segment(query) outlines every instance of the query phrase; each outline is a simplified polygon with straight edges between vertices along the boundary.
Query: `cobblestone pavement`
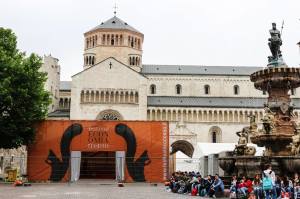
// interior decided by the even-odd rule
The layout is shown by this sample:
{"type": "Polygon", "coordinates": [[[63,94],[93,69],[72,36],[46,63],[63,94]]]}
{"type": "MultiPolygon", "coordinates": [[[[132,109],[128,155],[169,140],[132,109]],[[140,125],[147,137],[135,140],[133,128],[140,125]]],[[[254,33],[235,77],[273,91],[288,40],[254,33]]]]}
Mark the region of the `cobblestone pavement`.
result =
{"type": "Polygon", "coordinates": [[[34,184],[30,187],[13,187],[12,185],[4,184],[0,184],[0,199],[126,199],[164,199],[193,198],[192,196],[182,195],[166,192],[164,186],[160,184],[156,186],[144,183],[138,184],[134,183],[130,184],[127,184],[123,187],[119,187],[114,183],[87,183],[65,184],[59,183],[61,184],[34,184]]]}

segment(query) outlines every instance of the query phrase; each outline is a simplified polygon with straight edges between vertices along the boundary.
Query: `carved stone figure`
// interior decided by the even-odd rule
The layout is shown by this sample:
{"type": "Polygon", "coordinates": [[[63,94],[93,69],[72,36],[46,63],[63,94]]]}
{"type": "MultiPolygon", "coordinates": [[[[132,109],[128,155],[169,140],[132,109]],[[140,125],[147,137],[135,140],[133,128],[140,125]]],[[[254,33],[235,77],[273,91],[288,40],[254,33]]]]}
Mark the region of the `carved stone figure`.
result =
{"type": "Polygon", "coordinates": [[[269,41],[268,45],[269,45],[270,50],[272,54],[272,57],[269,57],[269,61],[275,60],[279,60],[277,59],[283,55],[281,55],[280,46],[282,45],[281,34],[279,30],[277,30],[276,25],[276,23],[272,23],[272,29],[269,30],[271,36],[272,37],[268,39],[269,41]]]}
{"type": "Polygon", "coordinates": [[[248,141],[248,137],[249,133],[250,132],[249,127],[244,127],[242,131],[236,132],[237,136],[239,136],[238,144],[235,147],[234,153],[237,155],[253,155],[255,154],[256,150],[255,148],[251,146],[247,146],[248,141]]]}
{"type": "Polygon", "coordinates": [[[250,126],[249,130],[250,128],[250,133],[252,134],[256,134],[257,133],[257,129],[258,127],[256,121],[256,116],[251,114],[252,115],[248,115],[248,116],[250,119],[250,126]]]}
{"type": "Polygon", "coordinates": [[[296,130],[294,131],[296,131],[294,136],[292,136],[292,143],[287,147],[290,148],[291,148],[291,153],[294,155],[299,155],[300,151],[300,125],[297,125],[296,130]]]}
{"type": "Polygon", "coordinates": [[[275,113],[271,111],[267,104],[265,104],[265,114],[262,120],[263,124],[264,132],[268,134],[273,133],[277,132],[276,131],[275,124],[275,113]]]}

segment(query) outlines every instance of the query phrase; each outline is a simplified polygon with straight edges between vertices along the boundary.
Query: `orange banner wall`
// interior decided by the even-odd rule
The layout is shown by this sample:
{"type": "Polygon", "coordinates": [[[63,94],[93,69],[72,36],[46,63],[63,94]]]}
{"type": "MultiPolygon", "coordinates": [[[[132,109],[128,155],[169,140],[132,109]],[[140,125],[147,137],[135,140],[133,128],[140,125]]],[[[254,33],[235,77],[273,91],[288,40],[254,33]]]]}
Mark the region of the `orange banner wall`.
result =
{"type": "Polygon", "coordinates": [[[34,143],[28,147],[28,162],[27,160],[28,179],[34,181],[42,181],[46,180],[55,181],[68,181],[70,172],[70,155],[71,151],[91,152],[104,151],[126,151],[125,168],[125,181],[130,182],[137,181],[162,182],[166,180],[168,176],[169,142],[169,135],[168,122],[130,121],[81,121],[61,120],[57,121],[51,120],[46,120],[37,125],[37,130],[36,139],[34,143]],[[138,179],[141,175],[144,180],[138,179]]]}

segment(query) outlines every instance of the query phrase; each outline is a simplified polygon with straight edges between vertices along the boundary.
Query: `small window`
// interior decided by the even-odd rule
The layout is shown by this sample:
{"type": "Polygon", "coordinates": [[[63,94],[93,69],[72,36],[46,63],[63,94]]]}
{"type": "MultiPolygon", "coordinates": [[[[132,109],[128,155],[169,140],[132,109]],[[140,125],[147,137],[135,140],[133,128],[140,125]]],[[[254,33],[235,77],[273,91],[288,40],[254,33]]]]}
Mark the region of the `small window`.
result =
{"type": "Polygon", "coordinates": [[[204,87],[204,91],[206,95],[210,94],[210,86],[209,85],[205,85],[204,87]]]}
{"type": "Polygon", "coordinates": [[[239,93],[239,87],[240,86],[236,85],[234,87],[234,95],[238,95],[239,93]]]}
{"type": "Polygon", "coordinates": [[[182,92],[182,86],[178,84],[177,86],[176,84],[176,94],[181,94],[182,92]]]}
{"type": "Polygon", "coordinates": [[[134,46],[134,41],[132,39],[131,44],[132,49],[134,46]]]}
{"type": "Polygon", "coordinates": [[[152,94],[156,94],[156,87],[153,83],[150,87],[150,93],[152,94]]]}
{"type": "Polygon", "coordinates": [[[86,56],[85,63],[85,65],[88,65],[88,56],[86,56]]]}
{"type": "Polygon", "coordinates": [[[264,89],[263,94],[264,95],[266,95],[266,91],[264,89]]]}
{"type": "Polygon", "coordinates": [[[93,55],[92,60],[92,65],[94,65],[95,61],[95,57],[93,55]]]}
{"type": "Polygon", "coordinates": [[[212,132],[212,143],[217,143],[217,136],[216,132],[212,132]]]}

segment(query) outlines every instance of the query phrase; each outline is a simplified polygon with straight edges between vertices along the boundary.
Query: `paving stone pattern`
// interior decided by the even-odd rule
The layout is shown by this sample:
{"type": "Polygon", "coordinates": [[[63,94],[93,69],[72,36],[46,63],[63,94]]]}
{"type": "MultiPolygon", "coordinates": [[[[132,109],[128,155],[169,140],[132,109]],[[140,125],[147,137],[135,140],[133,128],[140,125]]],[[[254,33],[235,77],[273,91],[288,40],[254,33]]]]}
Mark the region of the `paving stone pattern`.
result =
{"type": "Polygon", "coordinates": [[[0,199],[128,199],[164,199],[193,198],[192,196],[170,193],[165,191],[165,187],[161,184],[154,186],[150,184],[144,183],[138,184],[140,183],[125,184],[125,187],[117,187],[117,184],[113,183],[110,184],[106,183],[105,184],[99,183],[87,183],[65,184],[60,183],[58,184],[34,184],[30,187],[13,187],[12,185],[4,184],[0,184],[0,199]]]}

